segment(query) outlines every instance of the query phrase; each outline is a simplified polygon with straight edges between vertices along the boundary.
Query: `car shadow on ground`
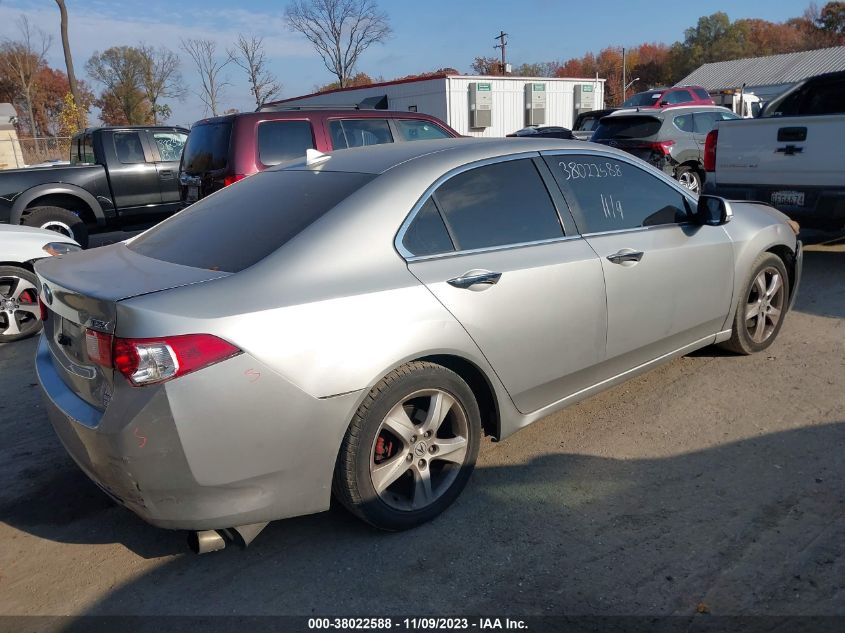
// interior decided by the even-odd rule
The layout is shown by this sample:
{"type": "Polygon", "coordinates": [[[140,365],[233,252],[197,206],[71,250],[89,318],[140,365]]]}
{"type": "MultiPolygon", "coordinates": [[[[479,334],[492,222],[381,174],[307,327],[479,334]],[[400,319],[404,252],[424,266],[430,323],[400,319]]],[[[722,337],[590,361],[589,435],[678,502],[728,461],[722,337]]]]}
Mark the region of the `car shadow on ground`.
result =
{"type": "Polygon", "coordinates": [[[235,546],[203,557],[186,552],[183,534],[154,529],[112,504],[80,474],[65,466],[0,511],[5,522],[42,538],[79,543],[121,542],[144,557],[173,555],[162,564],[104,595],[87,614],[291,614],[336,613],[365,615],[422,613],[617,614],[693,614],[701,603],[720,613],[842,613],[845,561],[840,550],[845,534],[845,480],[839,447],[845,445],[845,421],[770,434],[695,452],[661,458],[624,460],[573,454],[542,455],[524,464],[478,468],[462,497],[440,518],[415,530],[393,534],[377,532],[337,508],[323,514],[272,523],[246,551],[235,546]]]}

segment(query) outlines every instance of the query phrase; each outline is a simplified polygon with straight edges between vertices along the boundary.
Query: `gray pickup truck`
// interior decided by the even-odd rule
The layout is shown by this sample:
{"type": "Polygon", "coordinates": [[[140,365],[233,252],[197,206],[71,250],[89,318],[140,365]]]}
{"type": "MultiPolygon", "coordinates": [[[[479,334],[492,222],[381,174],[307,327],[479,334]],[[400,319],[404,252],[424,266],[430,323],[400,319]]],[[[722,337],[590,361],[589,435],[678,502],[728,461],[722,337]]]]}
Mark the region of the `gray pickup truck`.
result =
{"type": "Polygon", "coordinates": [[[187,129],[171,126],[127,126],[90,128],[74,136],[71,142],[69,166],[37,167],[0,171],[0,223],[32,226],[58,231],[87,246],[89,229],[101,229],[148,222],[174,213],[181,208],[178,184],[179,161],[188,133],[187,129]]]}

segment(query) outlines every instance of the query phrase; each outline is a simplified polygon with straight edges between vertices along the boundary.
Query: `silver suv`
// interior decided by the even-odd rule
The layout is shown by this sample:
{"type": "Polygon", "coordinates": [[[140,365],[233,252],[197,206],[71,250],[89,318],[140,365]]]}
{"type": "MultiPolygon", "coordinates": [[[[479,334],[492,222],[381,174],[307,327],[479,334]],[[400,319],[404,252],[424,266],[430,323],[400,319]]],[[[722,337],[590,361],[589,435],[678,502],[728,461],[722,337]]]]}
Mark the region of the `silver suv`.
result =
{"type": "Polygon", "coordinates": [[[654,110],[625,109],[617,111],[602,119],[591,140],[624,150],[652,164],[677,180],[685,187],[696,193],[700,193],[704,180],[703,155],[706,136],[715,126],[718,121],[740,118],[727,108],[716,106],[689,106],[654,110]]]}

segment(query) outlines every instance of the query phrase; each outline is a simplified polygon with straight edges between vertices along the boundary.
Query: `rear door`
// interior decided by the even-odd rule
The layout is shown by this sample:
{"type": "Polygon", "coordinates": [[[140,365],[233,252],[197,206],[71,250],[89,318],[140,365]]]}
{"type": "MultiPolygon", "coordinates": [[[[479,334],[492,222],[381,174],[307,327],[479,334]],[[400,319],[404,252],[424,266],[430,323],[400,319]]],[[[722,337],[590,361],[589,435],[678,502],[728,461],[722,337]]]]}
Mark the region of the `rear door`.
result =
{"type": "Polygon", "coordinates": [[[585,240],[578,236],[571,225],[566,233],[542,174],[555,186],[547,169],[537,158],[511,157],[483,164],[453,174],[438,185],[411,216],[397,239],[397,247],[408,261],[409,269],[440,301],[466,329],[491,364],[520,411],[531,412],[593,384],[592,373],[605,356],[606,310],[601,264],[585,240]]]}
{"type": "Polygon", "coordinates": [[[107,171],[115,203],[119,210],[121,216],[143,215],[150,212],[150,205],[158,206],[163,202],[159,182],[159,177],[154,155],[145,130],[139,129],[128,129],[102,132],[102,146],[107,159],[107,171]]]}
{"type": "Polygon", "coordinates": [[[734,259],[731,241],[722,227],[699,226],[688,223],[688,215],[694,200],[673,182],[652,171],[611,155],[564,153],[545,157],[571,208],[578,228],[600,258],[607,291],[608,332],[607,337],[607,377],[613,376],[691,344],[711,338],[721,329],[729,310],[733,287],[734,259]]]}
{"type": "Polygon", "coordinates": [[[173,130],[149,130],[147,134],[153,154],[157,171],[162,204],[176,209],[180,200],[178,176],[179,168],[182,152],[188,136],[185,132],[173,128],[173,130]]]}

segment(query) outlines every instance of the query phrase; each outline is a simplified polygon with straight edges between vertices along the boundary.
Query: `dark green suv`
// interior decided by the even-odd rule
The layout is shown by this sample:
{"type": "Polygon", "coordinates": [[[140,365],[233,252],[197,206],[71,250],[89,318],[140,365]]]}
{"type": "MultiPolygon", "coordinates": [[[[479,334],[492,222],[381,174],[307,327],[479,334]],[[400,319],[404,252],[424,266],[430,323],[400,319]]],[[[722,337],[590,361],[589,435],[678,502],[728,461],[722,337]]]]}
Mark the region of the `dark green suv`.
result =
{"type": "Polygon", "coordinates": [[[727,108],[716,106],[683,106],[663,109],[621,109],[603,118],[590,140],[622,149],[648,162],[670,175],[691,191],[700,192],[704,181],[703,154],[707,133],[713,129],[718,121],[740,118],[727,108]]]}

